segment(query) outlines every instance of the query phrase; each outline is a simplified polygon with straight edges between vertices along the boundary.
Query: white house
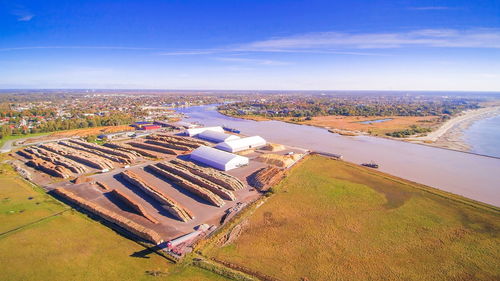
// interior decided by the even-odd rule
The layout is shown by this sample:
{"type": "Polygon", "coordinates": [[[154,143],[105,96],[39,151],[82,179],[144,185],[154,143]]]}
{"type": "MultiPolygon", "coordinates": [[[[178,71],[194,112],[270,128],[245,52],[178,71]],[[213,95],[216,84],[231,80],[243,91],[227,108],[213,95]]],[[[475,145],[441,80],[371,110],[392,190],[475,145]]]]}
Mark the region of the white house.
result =
{"type": "Polygon", "coordinates": [[[190,159],[197,161],[217,169],[221,170],[226,171],[237,168],[243,166],[248,165],[249,159],[245,157],[230,153],[226,152],[213,148],[205,146],[201,146],[196,149],[190,154],[190,159]]]}
{"type": "Polygon", "coordinates": [[[249,137],[241,138],[239,139],[222,142],[216,145],[215,148],[226,151],[231,152],[237,152],[249,149],[261,147],[266,145],[266,140],[259,136],[253,136],[249,137]]]}
{"type": "Polygon", "coordinates": [[[190,128],[185,131],[186,135],[191,136],[195,136],[203,132],[209,130],[224,133],[224,129],[220,126],[216,126],[214,127],[208,127],[194,128],[190,128]]]}

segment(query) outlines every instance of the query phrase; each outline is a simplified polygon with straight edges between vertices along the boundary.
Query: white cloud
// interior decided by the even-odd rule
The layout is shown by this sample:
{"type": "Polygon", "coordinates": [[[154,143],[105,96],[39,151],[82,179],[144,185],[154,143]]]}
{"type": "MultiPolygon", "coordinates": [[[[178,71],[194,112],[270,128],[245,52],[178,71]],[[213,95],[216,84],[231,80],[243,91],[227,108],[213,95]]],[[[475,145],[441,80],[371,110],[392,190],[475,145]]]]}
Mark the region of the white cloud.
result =
{"type": "Polygon", "coordinates": [[[17,9],[11,10],[11,14],[17,17],[17,21],[21,21],[25,22],[29,21],[33,19],[35,15],[27,10],[28,9],[21,8],[17,9]]]}
{"type": "Polygon", "coordinates": [[[500,29],[481,29],[465,30],[443,29],[424,29],[405,32],[379,33],[353,33],[331,32],[312,33],[253,42],[245,45],[240,46],[239,50],[256,51],[270,51],[274,50],[279,51],[306,50],[310,51],[336,49],[334,50],[357,49],[378,49],[412,47],[437,47],[472,48],[500,48],[500,29]]]}
{"type": "Polygon", "coordinates": [[[427,11],[433,11],[444,10],[448,10],[457,9],[453,7],[443,6],[423,6],[421,7],[411,7],[407,8],[410,10],[427,11]]]}
{"type": "Polygon", "coordinates": [[[422,29],[403,32],[369,33],[324,32],[301,34],[285,37],[274,38],[220,48],[191,50],[182,50],[160,53],[162,55],[197,55],[243,53],[308,53],[365,56],[388,56],[388,54],[375,51],[368,52],[367,49],[377,50],[395,48],[421,47],[438,48],[490,48],[495,49],[500,48],[500,29],[477,28],[465,30],[449,29],[422,29]]]}
{"type": "Polygon", "coordinates": [[[27,14],[29,15],[19,16],[17,20],[20,21],[29,21],[35,16],[31,14],[27,14]]]}
{"type": "Polygon", "coordinates": [[[290,63],[288,62],[272,60],[264,59],[255,59],[236,57],[217,57],[214,59],[221,61],[229,62],[242,63],[248,64],[267,65],[272,66],[285,65],[289,65],[290,63]]]}
{"type": "Polygon", "coordinates": [[[12,51],[25,50],[46,49],[92,49],[113,50],[160,50],[159,48],[137,47],[133,47],[113,46],[28,46],[24,47],[14,47],[0,48],[0,51],[12,51]]]}
{"type": "Polygon", "coordinates": [[[175,56],[194,55],[201,55],[212,54],[216,52],[217,51],[211,50],[184,50],[182,51],[177,51],[163,52],[159,53],[159,55],[170,56],[175,56]]]}
{"type": "MultiPolygon", "coordinates": [[[[264,40],[216,48],[198,49],[170,49],[154,47],[93,46],[36,46],[0,48],[0,51],[10,51],[40,49],[92,49],[115,50],[144,50],[157,51],[156,55],[173,56],[180,56],[255,53],[307,53],[362,56],[388,56],[388,53],[378,52],[383,49],[419,47],[434,48],[481,48],[500,49],[500,28],[477,28],[468,30],[448,29],[422,29],[403,32],[369,33],[323,32],[301,34],[284,37],[272,38],[264,40]]],[[[273,64],[273,61],[253,61],[253,63],[268,64],[273,64]]]]}

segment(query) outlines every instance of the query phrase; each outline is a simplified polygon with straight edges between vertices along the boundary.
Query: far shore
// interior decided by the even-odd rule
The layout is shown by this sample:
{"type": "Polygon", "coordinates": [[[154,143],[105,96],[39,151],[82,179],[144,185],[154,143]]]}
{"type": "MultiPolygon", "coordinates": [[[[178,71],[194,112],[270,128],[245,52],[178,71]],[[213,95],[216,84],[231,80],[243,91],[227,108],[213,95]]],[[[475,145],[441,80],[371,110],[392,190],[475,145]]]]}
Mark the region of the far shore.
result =
{"type": "Polygon", "coordinates": [[[492,107],[489,107],[472,110],[468,110],[444,123],[436,130],[425,136],[404,139],[407,141],[445,148],[462,151],[470,151],[471,147],[464,141],[463,136],[464,131],[468,128],[475,122],[479,120],[500,115],[500,106],[496,106],[492,107]]]}
{"type": "MultiPolygon", "coordinates": [[[[500,106],[491,106],[472,110],[467,110],[443,123],[431,132],[424,136],[403,138],[395,138],[382,135],[371,135],[377,137],[387,138],[395,140],[404,141],[426,145],[443,148],[467,152],[470,152],[471,148],[463,139],[463,133],[470,125],[479,120],[500,115],[500,106]]],[[[337,133],[346,136],[351,136],[366,135],[369,133],[358,131],[341,129],[286,120],[283,118],[270,118],[259,116],[233,116],[225,114],[219,111],[221,114],[232,117],[256,121],[266,121],[273,120],[291,123],[294,124],[312,126],[328,129],[331,133],[337,133]]]]}

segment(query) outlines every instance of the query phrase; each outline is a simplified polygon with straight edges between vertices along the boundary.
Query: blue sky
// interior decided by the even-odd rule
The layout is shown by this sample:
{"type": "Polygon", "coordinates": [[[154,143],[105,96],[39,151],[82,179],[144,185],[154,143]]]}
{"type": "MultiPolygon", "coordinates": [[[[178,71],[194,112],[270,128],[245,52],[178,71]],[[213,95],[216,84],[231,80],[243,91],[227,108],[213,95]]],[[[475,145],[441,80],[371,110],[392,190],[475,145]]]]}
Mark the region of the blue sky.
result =
{"type": "Polygon", "coordinates": [[[180,89],[230,89],[365,90],[451,90],[500,91],[500,0],[453,1],[382,1],[378,0],[324,1],[307,0],[299,1],[257,0],[141,1],[50,1],[32,1],[0,0],[0,88],[135,88],[180,89]]]}

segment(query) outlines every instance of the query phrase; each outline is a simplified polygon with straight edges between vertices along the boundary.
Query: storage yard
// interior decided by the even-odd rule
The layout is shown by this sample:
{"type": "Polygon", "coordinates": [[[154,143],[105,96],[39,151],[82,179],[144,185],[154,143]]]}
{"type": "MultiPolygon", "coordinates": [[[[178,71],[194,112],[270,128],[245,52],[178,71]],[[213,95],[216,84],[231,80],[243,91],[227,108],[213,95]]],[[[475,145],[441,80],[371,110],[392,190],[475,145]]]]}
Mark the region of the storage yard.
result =
{"type": "Polygon", "coordinates": [[[59,199],[107,222],[114,228],[132,235],[138,239],[161,247],[167,252],[178,257],[190,250],[190,245],[216,229],[245,206],[259,197],[282,178],[286,169],[302,158],[308,151],[283,146],[279,152],[267,149],[266,142],[263,138],[256,136],[249,137],[226,133],[220,126],[171,131],[160,130],[141,138],[130,137],[102,144],[91,143],[81,139],[67,139],[26,147],[16,152],[14,156],[25,164],[24,168],[32,180],[59,199]],[[258,160],[268,154],[272,159],[291,158],[293,163],[282,164],[278,161],[264,161],[258,160]]]}

